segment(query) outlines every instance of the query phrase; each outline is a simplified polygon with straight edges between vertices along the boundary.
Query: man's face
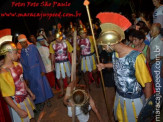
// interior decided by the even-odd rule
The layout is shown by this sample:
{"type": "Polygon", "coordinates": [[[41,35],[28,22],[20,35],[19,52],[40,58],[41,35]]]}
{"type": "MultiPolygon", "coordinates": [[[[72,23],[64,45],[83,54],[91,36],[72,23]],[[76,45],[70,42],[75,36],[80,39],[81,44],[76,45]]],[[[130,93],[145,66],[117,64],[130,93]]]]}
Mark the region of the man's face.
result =
{"type": "Polygon", "coordinates": [[[22,47],[22,48],[26,48],[28,46],[27,41],[23,41],[25,42],[20,42],[20,43],[22,47]]]}
{"type": "Polygon", "coordinates": [[[140,29],[140,26],[138,25],[136,25],[135,29],[138,30],[140,29]]]}
{"type": "Polygon", "coordinates": [[[13,50],[13,51],[7,53],[6,55],[10,57],[12,61],[17,61],[18,59],[18,54],[17,50],[13,50]]]}
{"type": "Polygon", "coordinates": [[[133,37],[133,42],[134,46],[137,46],[141,44],[143,40],[142,38],[141,40],[135,37],[133,37]]]}
{"type": "Polygon", "coordinates": [[[113,52],[114,51],[110,49],[108,45],[102,45],[102,49],[105,50],[105,51],[111,53],[109,52],[113,52]]]}
{"type": "Polygon", "coordinates": [[[45,40],[41,41],[38,42],[43,46],[44,44],[45,46],[45,40]]]}
{"type": "Polygon", "coordinates": [[[153,4],[155,7],[159,5],[160,1],[161,0],[152,0],[153,4]]]}
{"type": "Polygon", "coordinates": [[[59,43],[61,43],[63,38],[62,37],[62,36],[58,38],[55,40],[59,43]]]}
{"type": "Polygon", "coordinates": [[[150,32],[150,33],[152,37],[157,37],[155,36],[159,35],[159,31],[155,25],[152,25],[150,32]]]}
{"type": "Polygon", "coordinates": [[[87,34],[85,33],[81,33],[80,36],[83,40],[84,39],[87,37],[87,34]]]}
{"type": "Polygon", "coordinates": [[[31,43],[32,41],[35,45],[36,41],[36,38],[33,36],[30,37],[31,43]]]}

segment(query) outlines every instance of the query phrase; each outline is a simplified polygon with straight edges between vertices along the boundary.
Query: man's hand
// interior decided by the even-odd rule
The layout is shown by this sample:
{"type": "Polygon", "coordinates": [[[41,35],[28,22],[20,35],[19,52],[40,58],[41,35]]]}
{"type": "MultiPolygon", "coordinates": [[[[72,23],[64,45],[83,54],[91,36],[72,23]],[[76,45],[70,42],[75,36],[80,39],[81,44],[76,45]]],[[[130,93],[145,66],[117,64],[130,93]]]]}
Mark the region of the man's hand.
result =
{"type": "Polygon", "coordinates": [[[105,68],[105,64],[101,63],[97,65],[98,70],[100,71],[105,68]]]}
{"type": "Polygon", "coordinates": [[[69,104],[69,100],[68,102],[69,97],[65,95],[63,101],[64,104],[67,105],[69,104]]]}
{"type": "Polygon", "coordinates": [[[28,116],[27,112],[22,109],[19,109],[17,112],[20,117],[22,118],[26,118],[28,116]]]}
{"type": "Polygon", "coordinates": [[[36,99],[36,98],[34,94],[32,92],[30,95],[33,101],[34,100],[36,99]]]}

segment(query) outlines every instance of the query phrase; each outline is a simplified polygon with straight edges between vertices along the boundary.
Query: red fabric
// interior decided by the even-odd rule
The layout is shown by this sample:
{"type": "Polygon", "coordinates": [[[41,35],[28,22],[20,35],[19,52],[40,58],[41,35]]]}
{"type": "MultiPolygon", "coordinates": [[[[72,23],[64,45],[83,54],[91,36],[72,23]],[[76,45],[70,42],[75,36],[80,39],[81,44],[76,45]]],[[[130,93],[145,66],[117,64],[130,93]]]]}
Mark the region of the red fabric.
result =
{"type": "Polygon", "coordinates": [[[71,55],[72,54],[68,53],[68,59],[72,65],[71,55]]]}
{"type": "Polygon", "coordinates": [[[65,79],[63,79],[64,84],[64,88],[67,88],[68,84],[67,79],[66,77],[65,79]]]}
{"type": "MultiPolygon", "coordinates": [[[[90,83],[95,82],[94,78],[93,77],[92,72],[89,72],[89,84],[92,84],[90,83]]],[[[99,72],[97,72],[98,78],[97,76],[98,81],[98,85],[100,82],[100,77],[99,72]]]]}
{"type": "Polygon", "coordinates": [[[4,36],[11,35],[11,29],[9,28],[1,30],[0,31],[0,38],[4,36]]]}
{"type": "Polygon", "coordinates": [[[54,87],[55,83],[55,76],[53,71],[45,74],[47,75],[46,76],[51,87],[51,88],[54,87]]]}
{"type": "Polygon", "coordinates": [[[131,22],[124,16],[118,13],[108,12],[103,12],[99,13],[96,17],[97,18],[101,21],[101,24],[105,23],[109,23],[114,24],[118,26],[124,31],[128,29],[131,25],[131,22]]]}
{"type": "Polygon", "coordinates": [[[1,92],[0,95],[0,122],[11,122],[11,117],[10,116],[8,107],[6,103],[1,95],[1,92]]]}
{"type": "MultiPolygon", "coordinates": [[[[152,79],[152,83],[153,93],[157,92],[155,90],[155,88],[154,83],[152,79]]],[[[148,63],[146,63],[151,76],[152,77],[151,71],[148,63]]]]}
{"type": "Polygon", "coordinates": [[[60,90],[59,82],[60,81],[56,79],[55,86],[56,90],[60,90]]]}
{"type": "MultiPolygon", "coordinates": [[[[67,79],[66,77],[64,80],[63,78],[64,88],[67,88],[68,84],[67,79]]],[[[58,79],[57,82],[58,85],[56,85],[56,90],[60,90],[59,81],[58,79]]]]}

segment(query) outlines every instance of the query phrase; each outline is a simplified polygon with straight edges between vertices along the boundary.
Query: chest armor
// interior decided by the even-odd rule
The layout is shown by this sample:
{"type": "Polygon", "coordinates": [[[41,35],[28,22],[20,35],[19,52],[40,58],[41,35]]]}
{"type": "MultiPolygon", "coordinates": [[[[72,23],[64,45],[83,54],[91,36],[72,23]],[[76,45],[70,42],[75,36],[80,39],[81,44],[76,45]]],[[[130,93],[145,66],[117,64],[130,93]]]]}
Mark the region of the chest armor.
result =
{"type": "Polygon", "coordinates": [[[15,85],[15,99],[17,103],[20,103],[21,102],[26,98],[27,94],[25,87],[23,76],[23,71],[20,65],[17,65],[17,66],[10,68],[10,71],[14,81],[15,85]]]}
{"type": "Polygon", "coordinates": [[[67,46],[66,42],[61,42],[63,43],[57,43],[53,45],[53,48],[55,52],[55,60],[58,61],[63,61],[68,59],[67,54],[67,46]]]}
{"type": "Polygon", "coordinates": [[[141,53],[137,51],[131,51],[128,55],[122,58],[117,58],[115,55],[115,53],[113,53],[113,66],[114,72],[115,84],[117,88],[117,92],[121,95],[124,96],[128,94],[128,95],[135,96],[140,96],[138,95],[142,94],[142,88],[140,84],[138,82],[135,76],[135,64],[137,56],[141,53]]]}
{"type": "Polygon", "coordinates": [[[84,55],[89,55],[91,52],[91,44],[88,38],[84,38],[86,39],[81,39],[80,38],[79,43],[81,50],[81,55],[86,56],[84,55]]]}

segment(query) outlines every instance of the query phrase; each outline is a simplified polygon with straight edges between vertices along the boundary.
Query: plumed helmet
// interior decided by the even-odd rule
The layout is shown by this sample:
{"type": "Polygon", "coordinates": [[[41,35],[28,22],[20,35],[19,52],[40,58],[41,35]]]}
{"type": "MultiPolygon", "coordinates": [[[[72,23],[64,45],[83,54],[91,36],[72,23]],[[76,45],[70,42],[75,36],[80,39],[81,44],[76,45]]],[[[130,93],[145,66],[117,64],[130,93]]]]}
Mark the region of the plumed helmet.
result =
{"type": "Polygon", "coordinates": [[[6,52],[16,50],[16,47],[14,43],[12,43],[12,40],[11,29],[2,29],[4,30],[0,30],[0,55],[6,55],[6,52]]]}
{"type": "Polygon", "coordinates": [[[6,55],[7,52],[11,52],[15,50],[17,50],[16,46],[13,42],[7,41],[9,42],[4,42],[0,47],[0,55],[6,55]]]}
{"type": "Polygon", "coordinates": [[[86,28],[82,28],[79,30],[79,34],[87,33],[87,29],[86,28]]]}
{"type": "Polygon", "coordinates": [[[124,31],[128,29],[131,25],[131,24],[128,19],[120,14],[111,12],[105,12],[103,13],[99,13],[97,16],[97,18],[101,21],[101,25],[100,26],[102,30],[102,32],[101,32],[97,41],[98,45],[112,45],[116,44],[120,42],[124,39],[125,39],[125,36],[124,31]]]}
{"type": "Polygon", "coordinates": [[[63,35],[62,32],[59,31],[55,33],[55,38],[58,39],[60,38],[62,40],[63,39],[63,35]]]}
{"type": "Polygon", "coordinates": [[[79,26],[80,24],[79,30],[78,32],[80,33],[78,34],[87,33],[87,30],[81,20],[79,20],[79,26]]]}

